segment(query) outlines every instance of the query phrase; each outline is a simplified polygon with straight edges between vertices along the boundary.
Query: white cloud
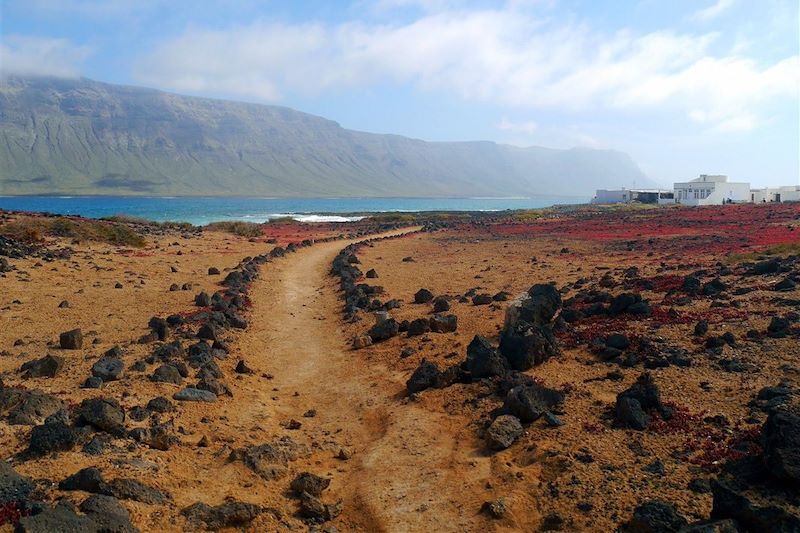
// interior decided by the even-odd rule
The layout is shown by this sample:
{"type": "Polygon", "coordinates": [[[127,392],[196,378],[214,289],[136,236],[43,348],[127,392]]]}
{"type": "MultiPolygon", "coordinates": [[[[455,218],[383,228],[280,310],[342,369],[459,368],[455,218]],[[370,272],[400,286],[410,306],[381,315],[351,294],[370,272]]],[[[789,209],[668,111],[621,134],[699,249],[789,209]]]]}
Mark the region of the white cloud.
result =
{"type": "Polygon", "coordinates": [[[515,122],[509,120],[504,116],[501,121],[495,126],[500,130],[531,135],[536,131],[538,127],[536,123],[532,121],[515,122]]]}
{"type": "Polygon", "coordinates": [[[65,39],[59,39],[12,35],[6,35],[0,43],[0,73],[5,74],[34,75],[51,75],[61,77],[74,77],[79,75],[82,62],[91,54],[91,48],[84,46],[79,46],[65,39]]]}
{"type": "Polygon", "coordinates": [[[717,0],[715,3],[703,9],[699,10],[692,14],[690,18],[697,21],[704,22],[712,20],[718,17],[726,11],[733,5],[735,0],[717,0]]]}
{"type": "Polygon", "coordinates": [[[176,90],[229,94],[275,102],[291,90],[311,94],[329,90],[345,90],[385,84],[409,84],[420,90],[447,92],[469,101],[479,101],[520,109],[590,110],[599,108],[625,112],[664,111],[682,113],[708,129],[729,130],[733,124],[741,128],[757,126],[762,109],[777,100],[797,98],[800,81],[800,62],[797,55],[767,65],[731,52],[728,56],[714,55],[709,51],[718,34],[683,34],[665,30],[642,34],[624,30],[608,35],[583,24],[538,19],[534,14],[509,7],[495,10],[447,10],[428,13],[405,25],[352,22],[335,25],[313,24],[279,24],[261,21],[220,30],[190,27],[180,35],[164,42],[138,64],[137,75],[141,81],[176,90]]]}

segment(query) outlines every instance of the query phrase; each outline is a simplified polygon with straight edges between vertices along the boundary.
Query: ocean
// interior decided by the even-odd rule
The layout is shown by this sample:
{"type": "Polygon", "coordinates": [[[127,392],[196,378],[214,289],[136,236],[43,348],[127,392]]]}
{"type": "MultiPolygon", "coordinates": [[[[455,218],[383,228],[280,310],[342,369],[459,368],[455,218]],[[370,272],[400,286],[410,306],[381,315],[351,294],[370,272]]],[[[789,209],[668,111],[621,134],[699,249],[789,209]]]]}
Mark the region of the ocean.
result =
{"type": "Polygon", "coordinates": [[[357,214],[388,212],[449,211],[492,211],[541,208],[559,204],[577,204],[589,202],[589,198],[575,197],[542,196],[526,198],[317,198],[195,197],[138,197],[34,196],[0,196],[0,209],[51,213],[99,218],[122,214],[157,221],[189,222],[195,225],[202,225],[216,221],[240,220],[261,223],[275,218],[288,217],[307,222],[343,222],[360,218],[357,214]]]}

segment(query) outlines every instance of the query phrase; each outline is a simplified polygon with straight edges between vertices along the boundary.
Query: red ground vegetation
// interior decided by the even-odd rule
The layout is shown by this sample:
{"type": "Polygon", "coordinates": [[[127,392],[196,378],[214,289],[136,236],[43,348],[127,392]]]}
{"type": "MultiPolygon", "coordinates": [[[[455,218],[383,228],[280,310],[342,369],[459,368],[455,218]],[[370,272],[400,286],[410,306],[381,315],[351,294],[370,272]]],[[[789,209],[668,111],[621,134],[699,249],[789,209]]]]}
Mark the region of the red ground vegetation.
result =
{"type": "Polygon", "coordinates": [[[689,250],[712,253],[738,250],[742,248],[769,246],[800,240],[800,230],[796,229],[800,215],[800,204],[770,204],[766,206],[754,204],[684,208],[628,210],[604,210],[589,208],[565,215],[520,222],[505,222],[488,226],[490,233],[502,235],[548,236],[594,241],[626,241],[630,243],[665,246],[671,241],[680,246],[682,252],[689,250]]]}

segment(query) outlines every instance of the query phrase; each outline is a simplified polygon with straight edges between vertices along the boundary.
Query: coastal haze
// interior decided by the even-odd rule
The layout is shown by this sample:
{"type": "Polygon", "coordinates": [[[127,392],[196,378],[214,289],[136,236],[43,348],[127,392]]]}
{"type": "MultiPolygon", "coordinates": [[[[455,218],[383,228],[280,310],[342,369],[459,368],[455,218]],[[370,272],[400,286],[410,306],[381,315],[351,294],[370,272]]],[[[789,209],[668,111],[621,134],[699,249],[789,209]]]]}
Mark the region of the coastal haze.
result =
{"type": "Polygon", "coordinates": [[[335,122],[287,108],[184,96],[149,89],[112,85],[85,79],[3,77],[0,81],[0,194],[141,195],[199,195],[309,197],[458,197],[481,196],[496,197],[544,195],[586,197],[606,183],[652,185],[628,155],[619,152],[584,148],[560,150],[537,147],[524,148],[488,142],[432,143],[395,135],[382,135],[346,130],[335,122]]]}

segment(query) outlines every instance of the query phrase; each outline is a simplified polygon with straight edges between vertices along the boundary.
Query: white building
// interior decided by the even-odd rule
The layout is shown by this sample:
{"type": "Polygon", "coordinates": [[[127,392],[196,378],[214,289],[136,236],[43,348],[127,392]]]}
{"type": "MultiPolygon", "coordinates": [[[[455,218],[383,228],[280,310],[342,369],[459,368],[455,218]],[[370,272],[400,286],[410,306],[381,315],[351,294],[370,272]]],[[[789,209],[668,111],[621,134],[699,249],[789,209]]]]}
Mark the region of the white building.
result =
{"type": "Polygon", "coordinates": [[[754,203],[779,202],[796,201],[800,201],[800,185],[795,185],[791,186],[785,186],[769,188],[753,189],[750,191],[751,195],[750,201],[754,203]]]}
{"type": "Polygon", "coordinates": [[[674,198],[676,203],[688,205],[720,205],[726,203],[752,202],[751,191],[749,182],[729,182],[726,175],[710,175],[702,174],[697,178],[687,182],[675,182],[674,187],[674,198]]]}
{"type": "Polygon", "coordinates": [[[595,204],[607,204],[637,202],[655,204],[669,204],[674,203],[673,191],[662,189],[618,189],[612,190],[598,189],[595,196],[591,202],[595,204]]]}

